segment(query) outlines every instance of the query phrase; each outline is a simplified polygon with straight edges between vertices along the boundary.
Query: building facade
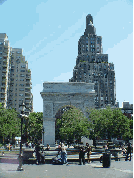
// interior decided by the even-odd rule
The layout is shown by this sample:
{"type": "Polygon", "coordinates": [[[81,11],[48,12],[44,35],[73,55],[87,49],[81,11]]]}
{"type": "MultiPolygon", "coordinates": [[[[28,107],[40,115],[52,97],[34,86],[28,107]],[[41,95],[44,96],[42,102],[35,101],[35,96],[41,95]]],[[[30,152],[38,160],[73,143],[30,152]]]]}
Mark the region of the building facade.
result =
{"type": "Polygon", "coordinates": [[[111,105],[115,105],[116,99],[116,84],[115,77],[114,64],[108,62],[108,54],[103,54],[102,41],[102,37],[96,35],[96,30],[93,24],[93,18],[89,13],[86,18],[86,28],[84,34],[80,38],[78,42],[78,55],[76,59],[76,65],[73,70],[73,77],[68,81],[71,82],[80,82],[93,83],[95,84],[94,89],[96,93],[95,99],[94,100],[96,109],[97,108],[104,107],[109,104],[111,105]]]}
{"type": "Polygon", "coordinates": [[[129,104],[129,102],[128,101],[124,101],[123,103],[122,101],[122,105],[121,110],[123,114],[129,118],[133,118],[133,104],[129,104]]]}
{"type": "Polygon", "coordinates": [[[4,33],[0,33],[0,103],[2,103],[2,104],[6,109],[7,105],[7,98],[8,82],[8,77],[9,61],[9,56],[10,58],[9,51],[9,45],[8,36],[4,33]]]}
{"type": "Polygon", "coordinates": [[[8,36],[4,33],[0,33],[0,87],[1,91],[0,96],[0,102],[4,104],[2,105],[6,108],[15,108],[17,112],[19,112],[20,114],[19,106],[22,102],[22,99],[26,106],[26,108],[25,113],[28,114],[33,111],[33,96],[31,92],[32,85],[31,80],[31,71],[28,67],[28,63],[29,62],[25,61],[25,58],[22,54],[22,49],[20,48],[13,48],[9,46],[8,36]]]}
{"type": "Polygon", "coordinates": [[[28,69],[28,63],[29,62],[25,61],[25,58],[22,54],[22,49],[20,48],[10,48],[10,53],[9,72],[9,77],[8,75],[9,81],[8,100],[8,106],[9,108],[12,107],[16,109],[16,111],[20,112],[19,110],[19,106],[22,102],[22,99],[26,106],[26,108],[25,113],[27,114],[33,110],[33,97],[31,91],[32,87],[31,78],[31,71],[32,70],[28,69]]]}

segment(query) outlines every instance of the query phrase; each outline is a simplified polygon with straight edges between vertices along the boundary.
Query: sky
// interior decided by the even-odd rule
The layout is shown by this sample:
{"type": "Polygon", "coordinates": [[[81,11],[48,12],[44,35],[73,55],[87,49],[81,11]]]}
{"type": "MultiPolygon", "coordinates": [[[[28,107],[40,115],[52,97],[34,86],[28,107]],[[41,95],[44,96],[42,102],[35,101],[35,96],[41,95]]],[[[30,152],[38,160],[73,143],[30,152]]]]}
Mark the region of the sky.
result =
{"type": "Polygon", "coordinates": [[[108,54],[108,62],[114,62],[116,82],[116,102],[117,100],[122,108],[122,101],[129,101],[130,104],[133,104],[133,0],[84,0],[80,1],[76,0],[35,0],[0,0],[0,33],[6,33],[8,37],[11,48],[22,48],[26,61],[28,61],[28,66],[32,73],[32,84],[33,102],[34,112],[43,112],[43,100],[41,97],[40,93],[43,89],[43,82],[69,82],[69,80],[73,75],[73,69],[76,64],[76,58],[78,54],[78,40],[84,33],[86,26],[86,16],[90,13],[93,17],[93,23],[96,29],[96,34],[102,37],[103,54],[108,54]]]}

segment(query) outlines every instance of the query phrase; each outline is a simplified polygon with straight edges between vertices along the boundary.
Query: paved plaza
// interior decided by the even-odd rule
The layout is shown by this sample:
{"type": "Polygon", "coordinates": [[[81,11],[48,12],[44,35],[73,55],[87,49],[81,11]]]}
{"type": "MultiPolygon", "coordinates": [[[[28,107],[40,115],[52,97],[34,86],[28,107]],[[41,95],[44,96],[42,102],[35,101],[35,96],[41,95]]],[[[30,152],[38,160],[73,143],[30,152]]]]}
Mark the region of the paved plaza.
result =
{"type": "Polygon", "coordinates": [[[28,164],[23,165],[24,171],[19,172],[15,170],[17,170],[18,164],[0,163],[0,178],[82,178],[86,177],[101,178],[132,178],[133,176],[133,159],[132,157],[132,161],[126,161],[123,159],[120,160],[122,161],[115,161],[113,160],[112,159],[110,168],[103,168],[101,163],[98,161],[93,162],[90,164],[82,165],[78,165],[78,163],[71,163],[67,165],[53,165],[49,164],[39,165],[34,165],[36,164],[30,165],[32,164],[26,165],[28,164]]]}

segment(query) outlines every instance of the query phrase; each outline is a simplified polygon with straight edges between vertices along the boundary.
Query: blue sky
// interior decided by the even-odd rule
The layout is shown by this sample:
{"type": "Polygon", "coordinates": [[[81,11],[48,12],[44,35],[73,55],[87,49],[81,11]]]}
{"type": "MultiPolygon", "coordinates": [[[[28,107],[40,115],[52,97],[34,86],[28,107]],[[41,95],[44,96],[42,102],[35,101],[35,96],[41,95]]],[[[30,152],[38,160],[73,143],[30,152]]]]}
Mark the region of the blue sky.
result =
{"type": "Polygon", "coordinates": [[[116,95],[121,107],[124,100],[133,103],[133,0],[93,0],[84,0],[80,1],[76,0],[37,0],[39,1],[33,0],[0,0],[0,33],[7,33],[11,48],[23,48],[23,54],[28,62],[30,68],[32,72],[32,87],[34,111],[37,112],[43,111],[43,101],[40,94],[43,88],[43,81],[64,82],[68,82],[73,75],[73,69],[76,63],[76,58],[78,54],[78,41],[81,35],[83,35],[86,27],[86,15],[90,14],[93,16],[93,20],[97,35],[102,37],[103,53],[108,54],[109,62],[113,62],[115,66],[116,88],[116,95]]]}

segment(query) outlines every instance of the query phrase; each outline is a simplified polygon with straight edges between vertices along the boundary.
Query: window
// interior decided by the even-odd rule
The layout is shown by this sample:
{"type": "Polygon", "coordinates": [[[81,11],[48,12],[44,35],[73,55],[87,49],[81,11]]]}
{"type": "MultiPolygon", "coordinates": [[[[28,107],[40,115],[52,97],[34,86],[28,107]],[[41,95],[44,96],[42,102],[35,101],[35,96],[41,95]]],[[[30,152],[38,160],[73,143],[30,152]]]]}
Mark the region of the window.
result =
{"type": "Polygon", "coordinates": [[[20,72],[25,72],[25,70],[20,70],[20,72]]]}
{"type": "Polygon", "coordinates": [[[23,94],[19,94],[19,96],[23,96],[23,94]]]}
{"type": "Polygon", "coordinates": [[[86,42],[88,45],[88,37],[86,37],[86,42]]]}
{"type": "Polygon", "coordinates": [[[25,75],[21,74],[20,73],[20,77],[25,77],[25,75]]]}

